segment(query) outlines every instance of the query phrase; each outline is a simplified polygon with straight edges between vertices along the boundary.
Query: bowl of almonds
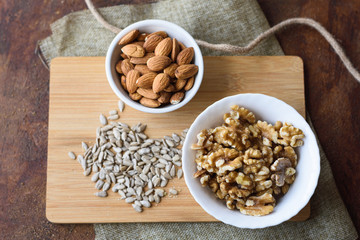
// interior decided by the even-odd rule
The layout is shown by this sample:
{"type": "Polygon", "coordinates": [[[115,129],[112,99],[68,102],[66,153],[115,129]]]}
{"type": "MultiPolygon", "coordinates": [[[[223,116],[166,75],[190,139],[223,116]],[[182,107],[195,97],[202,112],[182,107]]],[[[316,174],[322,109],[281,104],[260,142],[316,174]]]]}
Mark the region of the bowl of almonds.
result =
{"type": "Polygon", "coordinates": [[[203,59],[200,49],[192,36],[182,28],[175,24],[161,20],[144,20],[130,25],[120,32],[114,39],[110,45],[106,57],[106,61],[105,65],[107,78],[110,85],[115,94],[128,105],[140,111],[151,113],[161,113],[170,112],[180,108],[189,102],[196,94],[201,84],[204,70],[203,59]]]}
{"type": "Polygon", "coordinates": [[[185,181],[193,197],[206,212],[222,222],[241,228],[263,228],[279,224],[292,218],[304,208],[312,196],[317,185],[320,171],[320,156],[316,138],[310,127],[303,117],[291,106],[276,98],[260,94],[239,94],[217,101],[202,112],[191,125],[182,148],[183,154],[183,168],[185,181]]]}

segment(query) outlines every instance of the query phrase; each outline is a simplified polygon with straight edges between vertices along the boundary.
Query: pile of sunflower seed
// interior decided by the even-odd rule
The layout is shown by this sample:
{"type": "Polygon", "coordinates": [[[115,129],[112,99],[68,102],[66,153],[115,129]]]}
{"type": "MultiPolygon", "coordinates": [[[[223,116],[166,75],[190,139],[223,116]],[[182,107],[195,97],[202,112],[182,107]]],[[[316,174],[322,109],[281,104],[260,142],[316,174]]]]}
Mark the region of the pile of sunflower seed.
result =
{"type": "MultiPolygon", "coordinates": [[[[126,203],[131,203],[136,212],[142,212],[143,207],[150,208],[153,202],[160,203],[161,199],[167,194],[163,188],[168,184],[168,181],[176,177],[181,178],[183,174],[181,167],[181,159],[182,151],[176,147],[183,144],[187,131],[187,129],[182,132],[181,137],[175,133],[170,136],[166,136],[162,139],[150,139],[144,132],[146,125],[139,123],[131,127],[124,123],[119,122],[115,122],[119,117],[117,110],[111,110],[107,119],[102,113],[100,116],[101,127],[97,128],[95,145],[89,147],[85,142],[82,142],[82,146],[85,152],[84,155],[78,155],[77,159],[81,165],[84,171],[84,175],[87,176],[94,172],[90,179],[95,183],[95,188],[101,191],[94,194],[99,197],[108,197],[107,191],[111,188],[113,192],[117,192],[126,203]],[[111,120],[110,124],[107,120],[111,120]]],[[[76,160],[76,155],[72,152],[69,152],[69,157],[76,160]]],[[[119,101],[119,108],[122,112],[124,108],[123,103],[119,101]]],[[[177,191],[171,188],[171,194],[176,195],[177,191]]]]}

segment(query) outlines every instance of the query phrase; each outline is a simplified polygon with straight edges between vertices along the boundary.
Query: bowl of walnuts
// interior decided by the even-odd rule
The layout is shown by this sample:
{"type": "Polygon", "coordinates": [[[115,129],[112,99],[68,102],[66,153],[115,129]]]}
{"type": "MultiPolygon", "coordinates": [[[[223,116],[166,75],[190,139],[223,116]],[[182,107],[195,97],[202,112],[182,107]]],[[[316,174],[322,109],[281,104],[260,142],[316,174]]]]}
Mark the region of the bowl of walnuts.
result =
{"type": "Polygon", "coordinates": [[[241,228],[263,228],[279,224],[295,216],[308,203],[316,188],[320,171],[320,156],[316,138],[310,127],[303,117],[291,106],[276,98],[261,94],[239,94],[234,96],[227,97],[214,103],[202,112],[192,124],[187,134],[182,150],[183,154],[182,158],[185,181],[193,197],[206,212],[222,222],[241,228]]]}
{"type": "Polygon", "coordinates": [[[151,113],[163,113],[173,111],[187,104],[196,94],[201,84],[204,70],[203,58],[200,49],[192,36],[182,28],[176,24],[161,20],[144,20],[130,25],[121,31],[114,39],[110,45],[107,52],[105,65],[107,78],[110,85],[115,94],[128,105],[140,111],[151,113]]]}

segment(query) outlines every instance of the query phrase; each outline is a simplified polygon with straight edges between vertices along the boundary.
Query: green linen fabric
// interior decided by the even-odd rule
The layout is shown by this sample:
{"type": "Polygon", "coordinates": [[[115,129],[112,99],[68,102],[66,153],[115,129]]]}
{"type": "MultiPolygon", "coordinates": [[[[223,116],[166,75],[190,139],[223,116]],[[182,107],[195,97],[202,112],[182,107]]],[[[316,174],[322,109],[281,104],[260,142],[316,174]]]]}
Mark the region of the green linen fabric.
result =
{"type": "MultiPolygon", "coordinates": [[[[132,223],[110,224],[95,224],[96,239],[100,240],[111,239],[357,239],[357,233],[339,194],[336,187],[328,160],[321,149],[321,172],[318,186],[311,201],[311,217],[305,222],[286,222],[277,226],[261,229],[241,229],[217,222],[211,223],[132,223]]],[[[161,19],[173,22],[181,26],[195,38],[205,40],[212,43],[227,43],[239,45],[244,45],[269,27],[266,19],[256,0],[226,0],[222,1],[206,0],[169,0],[149,4],[133,5],[124,5],[102,8],[98,10],[110,24],[123,28],[134,22],[146,19],[161,19]]],[[[52,35],[40,41],[39,46],[46,62],[50,65],[52,59],[58,56],[104,56],[115,34],[102,27],[87,9],[66,15],[51,25],[52,35]]],[[[271,37],[252,50],[248,55],[284,55],[275,37],[271,37]]],[[[202,48],[203,55],[230,55],[220,52],[202,48]]]]}
{"type": "MultiPolygon", "coordinates": [[[[150,4],[134,5],[123,5],[98,9],[100,12],[109,23],[123,29],[130,24],[141,20],[150,19],[160,19],[170,21],[179,25],[189,32],[194,38],[205,40],[209,42],[216,43],[245,44],[251,40],[269,27],[268,23],[256,1],[236,0],[217,1],[203,0],[199,1],[193,0],[170,0],[150,4]]],[[[53,34],[40,42],[40,49],[49,65],[52,58],[59,56],[105,56],[108,47],[115,36],[115,34],[106,29],[91,15],[90,11],[86,10],[69,14],[58,20],[51,25],[53,34]]],[[[284,55],[275,37],[272,37],[262,43],[248,54],[250,55],[284,55]]],[[[213,55],[229,55],[222,52],[201,48],[202,52],[204,56],[213,55]]]]}

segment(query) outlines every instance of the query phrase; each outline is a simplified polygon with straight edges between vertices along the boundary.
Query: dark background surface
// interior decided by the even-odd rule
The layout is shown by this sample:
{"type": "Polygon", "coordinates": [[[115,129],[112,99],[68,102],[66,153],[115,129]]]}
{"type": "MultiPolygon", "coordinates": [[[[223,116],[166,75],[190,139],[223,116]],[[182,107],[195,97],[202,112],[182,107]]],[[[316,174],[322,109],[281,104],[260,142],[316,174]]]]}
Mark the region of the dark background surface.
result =
{"type": "MultiPolygon", "coordinates": [[[[36,42],[50,35],[50,23],[68,13],[86,8],[83,0],[72,0],[51,1],[43,0],[5,0],[1,0],[0,5],[0,213],[0,239],[93,239],[94,235],[93,225],[62,225],[49,223],[45,216],[45,196],[47,145],[49,72],[42,65],[39,59],[34,53],[36,42]]],[[[306,97],[306,104],[321,143],[329,159],[335,178],[337,186],[358,231],[360,230],[360,193],[358,185],[360,181],[360,110],[360,86],[347,71],[325,40],[316,31],[306,27],[296,26],[284,31],[277,36],[286,55],[298,55],[304,60],[306,97]]],[[[271,26],[290,17],[310,17],[320,22],[334,35],[344,48],[347,54],[356,67],[360,70],[360,0],[337,1],[329,0],[306,1],[302,0],[258,0],[271,26]]],[[[151,2],[144,0],[129,1],[113,0],[97,0],[93,3],[98,7],[111,6],[117,4],[151,2]]]]}

